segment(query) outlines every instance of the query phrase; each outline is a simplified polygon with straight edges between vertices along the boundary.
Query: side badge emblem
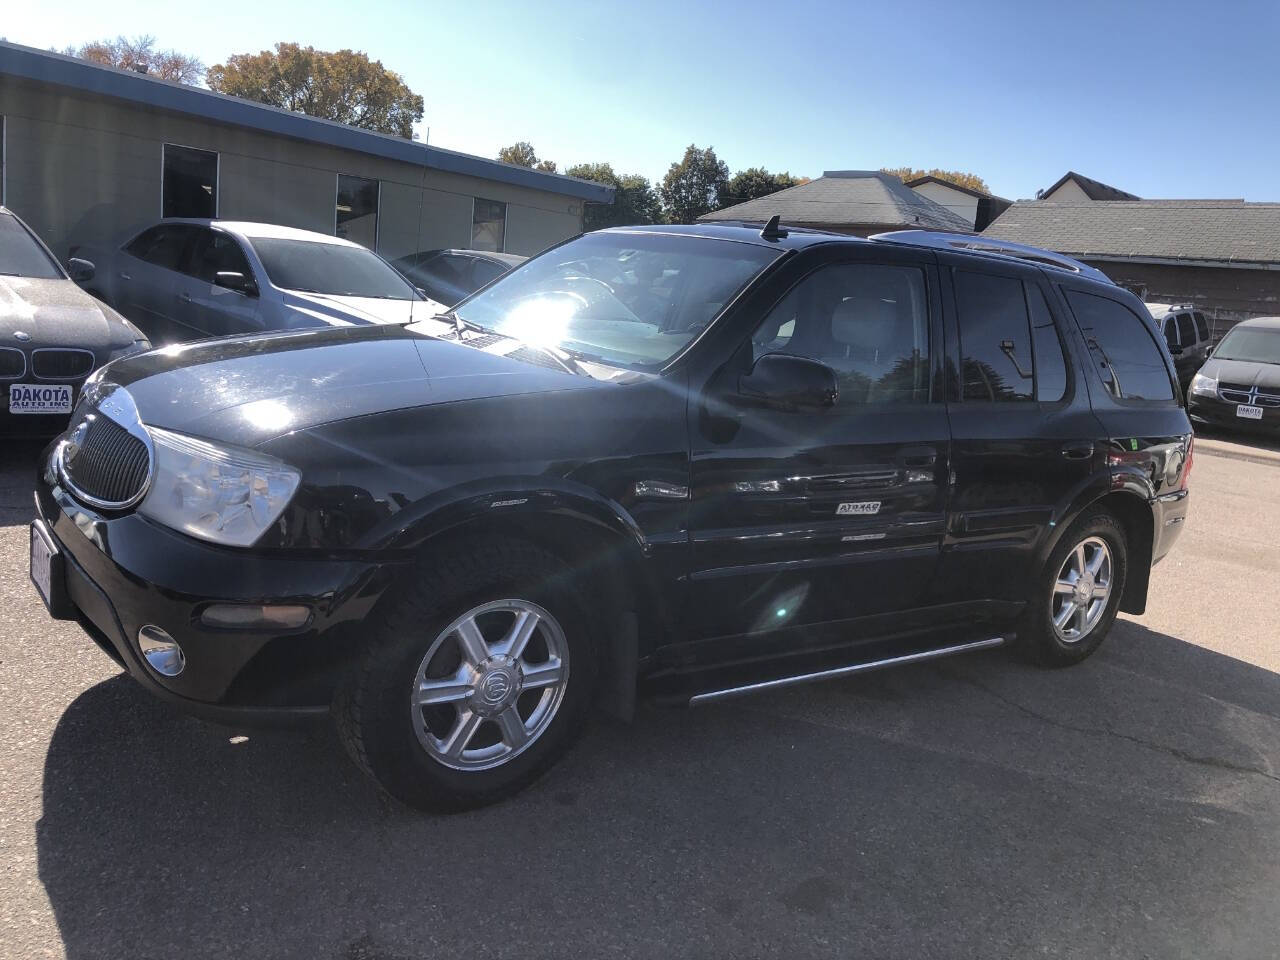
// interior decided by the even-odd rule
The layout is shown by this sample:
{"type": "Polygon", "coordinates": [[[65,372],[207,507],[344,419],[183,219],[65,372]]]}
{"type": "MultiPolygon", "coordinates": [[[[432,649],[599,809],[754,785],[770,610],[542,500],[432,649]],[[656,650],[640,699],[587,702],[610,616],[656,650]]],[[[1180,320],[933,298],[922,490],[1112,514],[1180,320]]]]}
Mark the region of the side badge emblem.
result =
{"type": "Polygon", "coordinates": [[[836,515],[873,515],[879,512],[881,505],[881,501],[867,501],[865,502],[850,502],[840,503],[836,511],[836,515]]]}

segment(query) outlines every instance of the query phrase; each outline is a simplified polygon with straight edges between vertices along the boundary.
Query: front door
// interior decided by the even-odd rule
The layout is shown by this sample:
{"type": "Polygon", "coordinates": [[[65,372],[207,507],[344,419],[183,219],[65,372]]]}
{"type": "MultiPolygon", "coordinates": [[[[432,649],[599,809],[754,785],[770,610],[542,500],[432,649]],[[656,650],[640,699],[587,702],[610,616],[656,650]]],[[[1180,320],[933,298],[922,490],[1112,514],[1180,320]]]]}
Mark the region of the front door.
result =
{"type": "Polygon", "coordinates": [[[178,283],[177,309],[180,320],[203,336],[212,337],[259,332],[265,327],[259,311],[259,298],[257,292],[243,292],[218,285],[214,282],[218,273],[226,271],[239,273],[252,281],[254,275],[244,254],[235,238],[224,232],[203,228],[194,248],[188,267],[178,283]]]}
{"type": "Polygon", "coordinates": [[[1013,606],[1025,600],[1038,551],[1072,502],[1105,471],[1106,449],[1094,440],[1104,433],[1090,405],[1088,390],[1074,373],[1069,321],[1039,269],[1018,264],[994,265],[966,257],[939,255],[944,284],[955,306],[947,323],[948,355],[951,360],[949,411],[952,435],[952,496],[948,532],[934,589],[934,600],[1001,614],[1015,612],[1013,606]]]}
{"type": "Polygon", "coordinates": [[[938,392],[941,331],[937,279],[932,253],[870,244],[866,250],[807,254],[808,266],[795,265],[796,283],[775,282],[774,298],[742,321],[742,340],[730,363],[712,375],[690,403],[692,462],[692,560],[688,622],[692,638],[752,637],[741,646],[793,650],[837,640],[872,639],[887,615],[913,608],[924,598],[933,575],[943,532],[949,437],[945,407],[938,392]],[[743,405],[735,393],[739,377],[769,352],[818,360],[835,370],[841,392],[835,406],[824,409],[793,410],[743,405]]]}

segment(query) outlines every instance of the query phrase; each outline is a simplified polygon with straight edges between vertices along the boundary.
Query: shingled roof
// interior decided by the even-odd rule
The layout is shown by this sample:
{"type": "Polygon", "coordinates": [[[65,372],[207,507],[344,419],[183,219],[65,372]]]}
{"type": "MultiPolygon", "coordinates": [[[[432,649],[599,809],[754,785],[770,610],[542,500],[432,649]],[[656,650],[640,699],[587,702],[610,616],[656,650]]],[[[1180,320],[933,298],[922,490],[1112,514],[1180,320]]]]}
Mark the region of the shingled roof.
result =
{"type": "Polygon", "coordinates": [[[1237,199],[1213,200],[1174,200],[1100,201],[1065,203],[1050,201],[1018,201],[983,231],[983,235],[1029,244],[1084,259],[1105,260],[1109,259],[1161,261],[1171,260],[1221,264],[1232,263],[1280,264],[1280,203],[1250,203],[1237,199]]]}
{"type": "Polygon", "coordinates": [[[731,221],[765,221],[777,214],[785,224],[838,229],[851,226],[890,229],[915,228],[956,232],[971,232],[972,225],[943,206],[909,188],[898,177],[877,171],[826,171],[821,178],[704,215],[698,219],[702,222],[731,221]]]}
{"type": "Polygon", "coordinates": [[[1085,176],[1079,174],[1073,171],[1069,171],[1052,185],[1037,193],[1038,197],[1049,197],[1068,180],[1073,180],[1077,185],[1092,201],[1133,201],[1141,199],[1136,195],[1085,176]]]}

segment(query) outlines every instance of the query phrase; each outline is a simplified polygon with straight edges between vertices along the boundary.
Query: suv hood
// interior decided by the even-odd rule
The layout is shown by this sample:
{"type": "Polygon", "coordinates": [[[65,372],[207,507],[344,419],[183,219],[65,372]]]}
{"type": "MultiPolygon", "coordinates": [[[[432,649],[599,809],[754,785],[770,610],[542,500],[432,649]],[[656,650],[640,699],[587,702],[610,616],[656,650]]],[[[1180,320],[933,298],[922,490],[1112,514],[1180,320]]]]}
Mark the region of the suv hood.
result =
{"type": "Polygon", "coordinates": [[[1201,369],[1202,373],[1223,383],[1249,387],[1255,384],[1267,392],[1280,393],[1280,365],[1260,362],[1211,357],[1201,369]]]}
{"type": "Polygon", "coordinates": [[[108,365],[102,378],[128,388],[144,424],[244,446],[254,446],[277,436],[331,422],[397,409],[533,393],[598,388],[603,385],[592,378],[428,337],[396,325],[329,328],[203,341],[167,347],[108,365]]]}
{"type": "Polygon", "coordinates": [[[23,345],[33,348],[45,346],[66,346],[100,351],[127,345],[142,336],[117,314],[85,292],[70,280],[0,276],[0,344],[11,346],[23,345]],[[29,341],[18,341],[14,335],[20,332],[29,336],[29,341]]]}

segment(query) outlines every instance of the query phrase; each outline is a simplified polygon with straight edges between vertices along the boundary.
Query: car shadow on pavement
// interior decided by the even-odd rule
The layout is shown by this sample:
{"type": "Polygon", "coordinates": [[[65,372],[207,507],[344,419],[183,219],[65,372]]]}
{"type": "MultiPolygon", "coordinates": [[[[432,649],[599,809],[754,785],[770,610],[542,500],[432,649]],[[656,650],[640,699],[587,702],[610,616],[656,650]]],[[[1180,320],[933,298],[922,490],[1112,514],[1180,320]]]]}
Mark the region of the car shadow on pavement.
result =
{"type": "Polygon", "coordinates": [[[1280,932],[1274,905],[1280,886],[1280,676],[1124,621],[1098,656],[1072,670],[1039,671],[994,652],[687,711],[644,706],[633,726],[599,722],[564,762],[523,795],[492,808],[450,817],[420,815],[386,799],[344,758],[328,728],[248,733],[248,739],[175,713],[121,675],[88,689],[61,716],[47,755],[37,841],[39,872],[70,958],[178,956],[385,958],[476,956],[828,956],[860,954],[911,956],[1269,956],[1280,932]]]}

